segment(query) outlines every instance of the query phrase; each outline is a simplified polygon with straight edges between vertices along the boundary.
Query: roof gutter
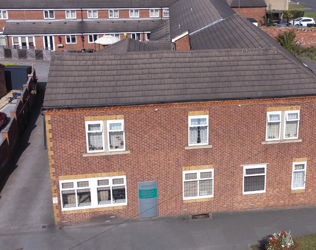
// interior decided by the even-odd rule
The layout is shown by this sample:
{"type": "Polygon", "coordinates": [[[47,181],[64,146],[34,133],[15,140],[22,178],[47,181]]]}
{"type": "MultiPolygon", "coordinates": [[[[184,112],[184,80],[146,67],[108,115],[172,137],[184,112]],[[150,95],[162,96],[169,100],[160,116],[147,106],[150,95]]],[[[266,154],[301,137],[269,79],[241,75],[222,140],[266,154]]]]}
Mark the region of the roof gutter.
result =
{"type": "Polygon", "coordinates": [[[316,92],[315,94],[294,95],[282,96],[275,96],[251,97],[231,98],[208,99],[204,99],[186,100],[179,101],[175,100],[174,101],[158,102],[148,102],[138,103],[112,104],[108,104],[88,105],[74,105],[58,106],[42,107],[41,110],[42,115],[45,115],[44,110],[61,109],[65,109],[86,108],[107,107],[123,106],[140,105],[165,104],[172,103],[183,103],[188,102],[186,103],[198,102],[215,101],[236,100],[240,100],[259,99],[263,99],[284,98],[297,97],[312,96],[316,96],[316,92]]]}

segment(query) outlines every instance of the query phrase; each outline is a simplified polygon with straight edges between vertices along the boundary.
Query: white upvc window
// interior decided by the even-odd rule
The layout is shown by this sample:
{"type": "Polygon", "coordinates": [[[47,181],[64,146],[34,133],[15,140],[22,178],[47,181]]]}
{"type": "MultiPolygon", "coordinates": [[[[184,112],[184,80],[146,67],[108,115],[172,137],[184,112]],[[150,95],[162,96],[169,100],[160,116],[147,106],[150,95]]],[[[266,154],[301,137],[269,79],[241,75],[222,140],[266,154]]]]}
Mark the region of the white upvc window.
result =
{"type": "Polygon", "coordinates": [[[44,19],[55,19],[54,12],[54,10],[44,10],[44,19]]]}
{"type": "Polygon", "coordinates": [[[287,140],[288,139],[298,139],[299,130],[300,110],[290,110],[286,111],[281,111],[267,112],[266,138],[266,141],[287,140]]]}
{"type": "Polygon", "coordinates": [[[104,34],[107,35],[112,36],[119,39],[120,41],[120,34],[104,34]]]}
{"type": "Polygon", "coordinates": [[[138,18],[139,16],[139,10],[137,9],[130,9],[129,12],[130,18],[138,18]]]}
{"type": "Polygon", "coordinates": [[[132,33],[131,36],[132,39],[136,40],[141,41],[141,33],[132,33]]]}
{"type": "Polygon", "coordinates": [[[165,8],[164,10],[163,8],[163,17],[169,17],[169,9],[165,8]]]}
{"type": "Polygon", "coordinates": [[[280,140],[281,128],[281,111],[276,111],[278,112],[268,112],[267,115],[267,120],[266,135],[266,139],[267,141],[274,140],[280,140]]]}
{"type": "Polygon", "coordinates": [[[66,19],[76,19],[76,10],[66,10],[66,19]]]}
{"type": "Polygon", "coordinates": [[[150,17],[159,17],[159,9],[150,9],[150,17]]]}
{"type": "Polygon", "coordinates": [[[0,10],[0,19],[8,19],[8,14],[7,10],[0,10]]]}
{"type": "Polygon", "coordinates": [[[149,41],[150,39],[150,37],[151,33],[146,33],[146,41],[149,41]]]}
{"type": "Polygon", "coordinates": [[[77,35],[67,35],[65,36],[66,38],[66,44],[76,44],[77,43],[76,36],[77,35]]]}
{"type": "Polygon", "coordinates": [[[119,10],[116,10],[113,9],[109,10],[109,18],[119,18],[119,10]]]}
{"type": "Polygon", "coordinates": [[[69,180],[60,181],[60,189],[61,205],[62,211],[85,209],[102,207],[106,207],[127,205],[126,178],[126,176],[115,176],[111,177],[102,177],[85,179],[69,180]]]}
{"type": "Polygon", "coordinates": [[[88,17],[89,18],[98,18],[98,10],[89,10],[87,11],[88,17]]]}
{"type": "Polygon", "coordinates": [[[292,179],[292,184],[291,186],[292,190],[296,190],[305,189],[306,176],[306,172],[307,162],[293,162],[292,179]]]}
{"type": "Polygon", "coordinates": [[[257,164],[253,165],[247,165],[243,166],[243,194],[247,194],[264,193],[266,192],[266,164],[257,164]]]}
{"type": "Polygon", "coordinates": [[[88,37],[88,43],[95,43],[95,42],[99,37],[99,35],[95,34],[89,34],[88,37]]]}
{"type": "Polygon", "coordinates": [[[298,132],[300,116],[300,112],[299,110],[295,110],[293,111],[285,111],[285,115],[284,132],[284,139],[297,139],[298,137],[298,132]]]}
{"type": "Polygon", "coordinates": [[[214,169],[202,169],[204,170],[184,171],[183,172],[183,199],[185,200],[196,199],[209,198],[214,197],[214,169]]]}
{"type": "Polygon", "coordinates": [[[209,137],[208,139],[209,129],[208,124],[209,116],[207,115],[202,115],[198,116],[190,116],[188,117],[189,129],[188,134],[189,146],[208,145],[209,143],[209,137]]]}
{"type": "Polygon", "coordinates": [[[108,120],[107,123],[108,143],[108,147],[109,151],[125,151],[125,141],[124,124],[124,120],[108,120]]]}
{"type": "Polygon", "coordinates": [[[86,136],[87,148],[87,152],[89,153],[93,152],[94,153],[99,152],[103,152],[105,147],[104,146],[104,139],[103,126],[103,122],[101,121],[86,121],[85,125],[86,127],[86,136]]]}

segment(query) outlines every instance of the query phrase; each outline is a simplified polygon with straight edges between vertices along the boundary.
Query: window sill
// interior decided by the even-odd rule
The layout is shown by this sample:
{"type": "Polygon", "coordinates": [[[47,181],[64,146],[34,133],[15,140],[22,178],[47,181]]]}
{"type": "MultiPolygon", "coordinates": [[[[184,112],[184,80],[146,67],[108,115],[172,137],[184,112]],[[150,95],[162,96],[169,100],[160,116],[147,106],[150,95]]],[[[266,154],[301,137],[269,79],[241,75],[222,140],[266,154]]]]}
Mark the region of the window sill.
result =
{"type": "Polygon", "coordinates": [[[300,189],[296,190],[291,190],[291,193],[300,193],[305,192],[305,189],[300,189]]]}
{"type": "Polygon", "coordinates": [[[183,200],[183,203],[189,203],[198,202],[202,202],[211,201],[215,199],[213,198],[204,198],[202,199],[197,199],[187,200],[183,200]]]}
{"type": "Polygon", "coordinates": [[[202,145],[200,146],[187,146],[186,145],[185,150],[198,149],[212,148],[212,145],[202,145]]]}
{"type": "Polygon", "coordinates": [[[93,212],[102,211],[111,210],[126,209],[127,207],[127,205],[123,205],[121,206],[104,207],[100,208],[89,208],[83,209],[69,210],[65,210],[61,212],[64,214],[69,214],[78,213],[93,212]]]}
{"type": "Polygon", "coordinates": [[[84,152],[83,157],[99,156],[114,155],[129,154],[130,154],[130,153],[129,149],[128,151],[123,151],[109,152],[93,153],[85,153],[84,152]]]}
{"type": "Polygon", "coordinates": [[[287,139],[289,140],[284,140],[268,141],[262,141],[262,144],[273,144],[288,143],[295,143],[302,142],[302,139],[287,139]]]}

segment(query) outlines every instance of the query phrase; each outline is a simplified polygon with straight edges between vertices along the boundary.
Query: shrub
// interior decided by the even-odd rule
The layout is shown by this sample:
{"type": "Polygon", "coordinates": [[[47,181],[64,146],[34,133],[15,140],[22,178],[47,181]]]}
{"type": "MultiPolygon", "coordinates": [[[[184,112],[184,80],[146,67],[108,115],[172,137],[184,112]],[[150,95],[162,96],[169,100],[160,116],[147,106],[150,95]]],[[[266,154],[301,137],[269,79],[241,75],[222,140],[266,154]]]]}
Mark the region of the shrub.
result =
{"type": "Polygon", "coordinates": [[[292,18],[296,18],[294,19],[301,17],[303,17],[305,13],[304,10],[284,10],[283,13],[283,18],[285,19],[290,18],[288,19],[292,18]]]}
{"type": "Polygon", "coordinates": [[[300,247],[301,247],[299,243],[295,242],[297,241],[291,236],[290,230],[288,233],[284,231],[280,231],[272,235],[272,237],[268,237],[267,239],[268,243],[265,248],[268,250],[294,250],[299,248],[300,247]]]}
{"type": "Polygon", "coordinates": [[[279,33],[277,37],[276,37],[278,42],[286,49],[289,50],[291,50],[296,43],[295,39],[296,35],[294,31],[286,31],[282,33],[279,33]]]}

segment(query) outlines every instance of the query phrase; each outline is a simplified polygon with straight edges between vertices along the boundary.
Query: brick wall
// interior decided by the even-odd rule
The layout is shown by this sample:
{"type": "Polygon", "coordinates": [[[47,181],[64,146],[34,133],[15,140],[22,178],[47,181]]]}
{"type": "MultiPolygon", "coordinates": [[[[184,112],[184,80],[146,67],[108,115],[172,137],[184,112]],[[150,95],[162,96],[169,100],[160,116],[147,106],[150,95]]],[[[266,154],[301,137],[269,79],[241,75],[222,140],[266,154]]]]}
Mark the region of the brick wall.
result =
{"type": "Polygon", "coordinates": [[[275,39],[278,34],[287,31],[294,31],[296,35],[296,39],[302,46],[307,47],[312,46],[316,46],[316,28],[307,28],[287,27],[277,27],[271,26],[273,27],[261,27],[261,29],[275,39]]]}
{"type": "Polygon", "coordinates": [[[181,38],[176,41],[175,42],[175,50],[190,50],[190,46],[189,35],[187,35],[181,38]]]}
{"type": "Polygon", "coordinates": [[[7,94],[6,84],[5,80],[4,65],[0,64],[0,98],[7,94]]]}
{"type": "Polygon", "coordinates": [[[188,214],[197,214],[210,212],[307,205],[316,204],[316,165],[315,151],[316,139],[314,128],[316,120],[314,115],[315,97],[299,98],[226,101],[193,103],[173,104],[104,108],[45,111],[46,117],[49,161],[51,176],[53,197],[58,197],[58,204],[54,204],[54,211],[56,224],[60,224],[64,221],[70,222],[81,221],[103,221],[113,215],[126,218],[133,217],[138,217],[138,199],[137,182],[158,180],[159,216],[166,216],[188,214]],[[102,209],[90,209],[65,212],[61,211],[60,200],[59,177],[74,175],[82,178],[86,175],[95,175],[114,172],[126,172],[127,188],[127,206],[117,209],[112,208],[102,209]],[[108,116],[110,115],[124,115],[126,148],[131,154],[117,155],[108,155],[85,157],[86,149],[85,116],[108,116]],[[264,145],[266,129],[266,116],[268,108],[291,106],[299,106],[301,114],[299,129],[299,138],[302,142],[283,143],[264,145]],[[184,202],[182,196],[182,173],[184,167],[212,165],[214,169],[214,198],[197,202],[184,202]],[[209,113],[209,143],[213,148],[185,149],[188,144],[188,114],[192,111],[201,111],[209,113]],[[242,195],[243,183],[243,169],[241,165],[267,163],[266,188],[266,193],[242,195]],[[307,158],[307,166],[306,189],[298,194],[291,191],[292,163],[295,158],[307,158]]]}
{"type": "MultiPolygon", "coordinates": [[[[258,25],[260,26],[264,25],[264,22],[266,14],[266,9],[263,7],[259,7],[261,8],[240,8],[240,14],[243,16],[247,18],[253,18],[258,21],[258,25]]],[[[238,12],[238,8],[234,8],[232,9],[236,12],[238,12]]]]}
{"type": "Polygon", "coordinates": [[[1,142],[0,140],[0,177],[4,172],[5,168],[9,161],[10,151],[10,147],[8,143],[8,140],[5,138],[4,140],[3,138],[1,142]]]}

